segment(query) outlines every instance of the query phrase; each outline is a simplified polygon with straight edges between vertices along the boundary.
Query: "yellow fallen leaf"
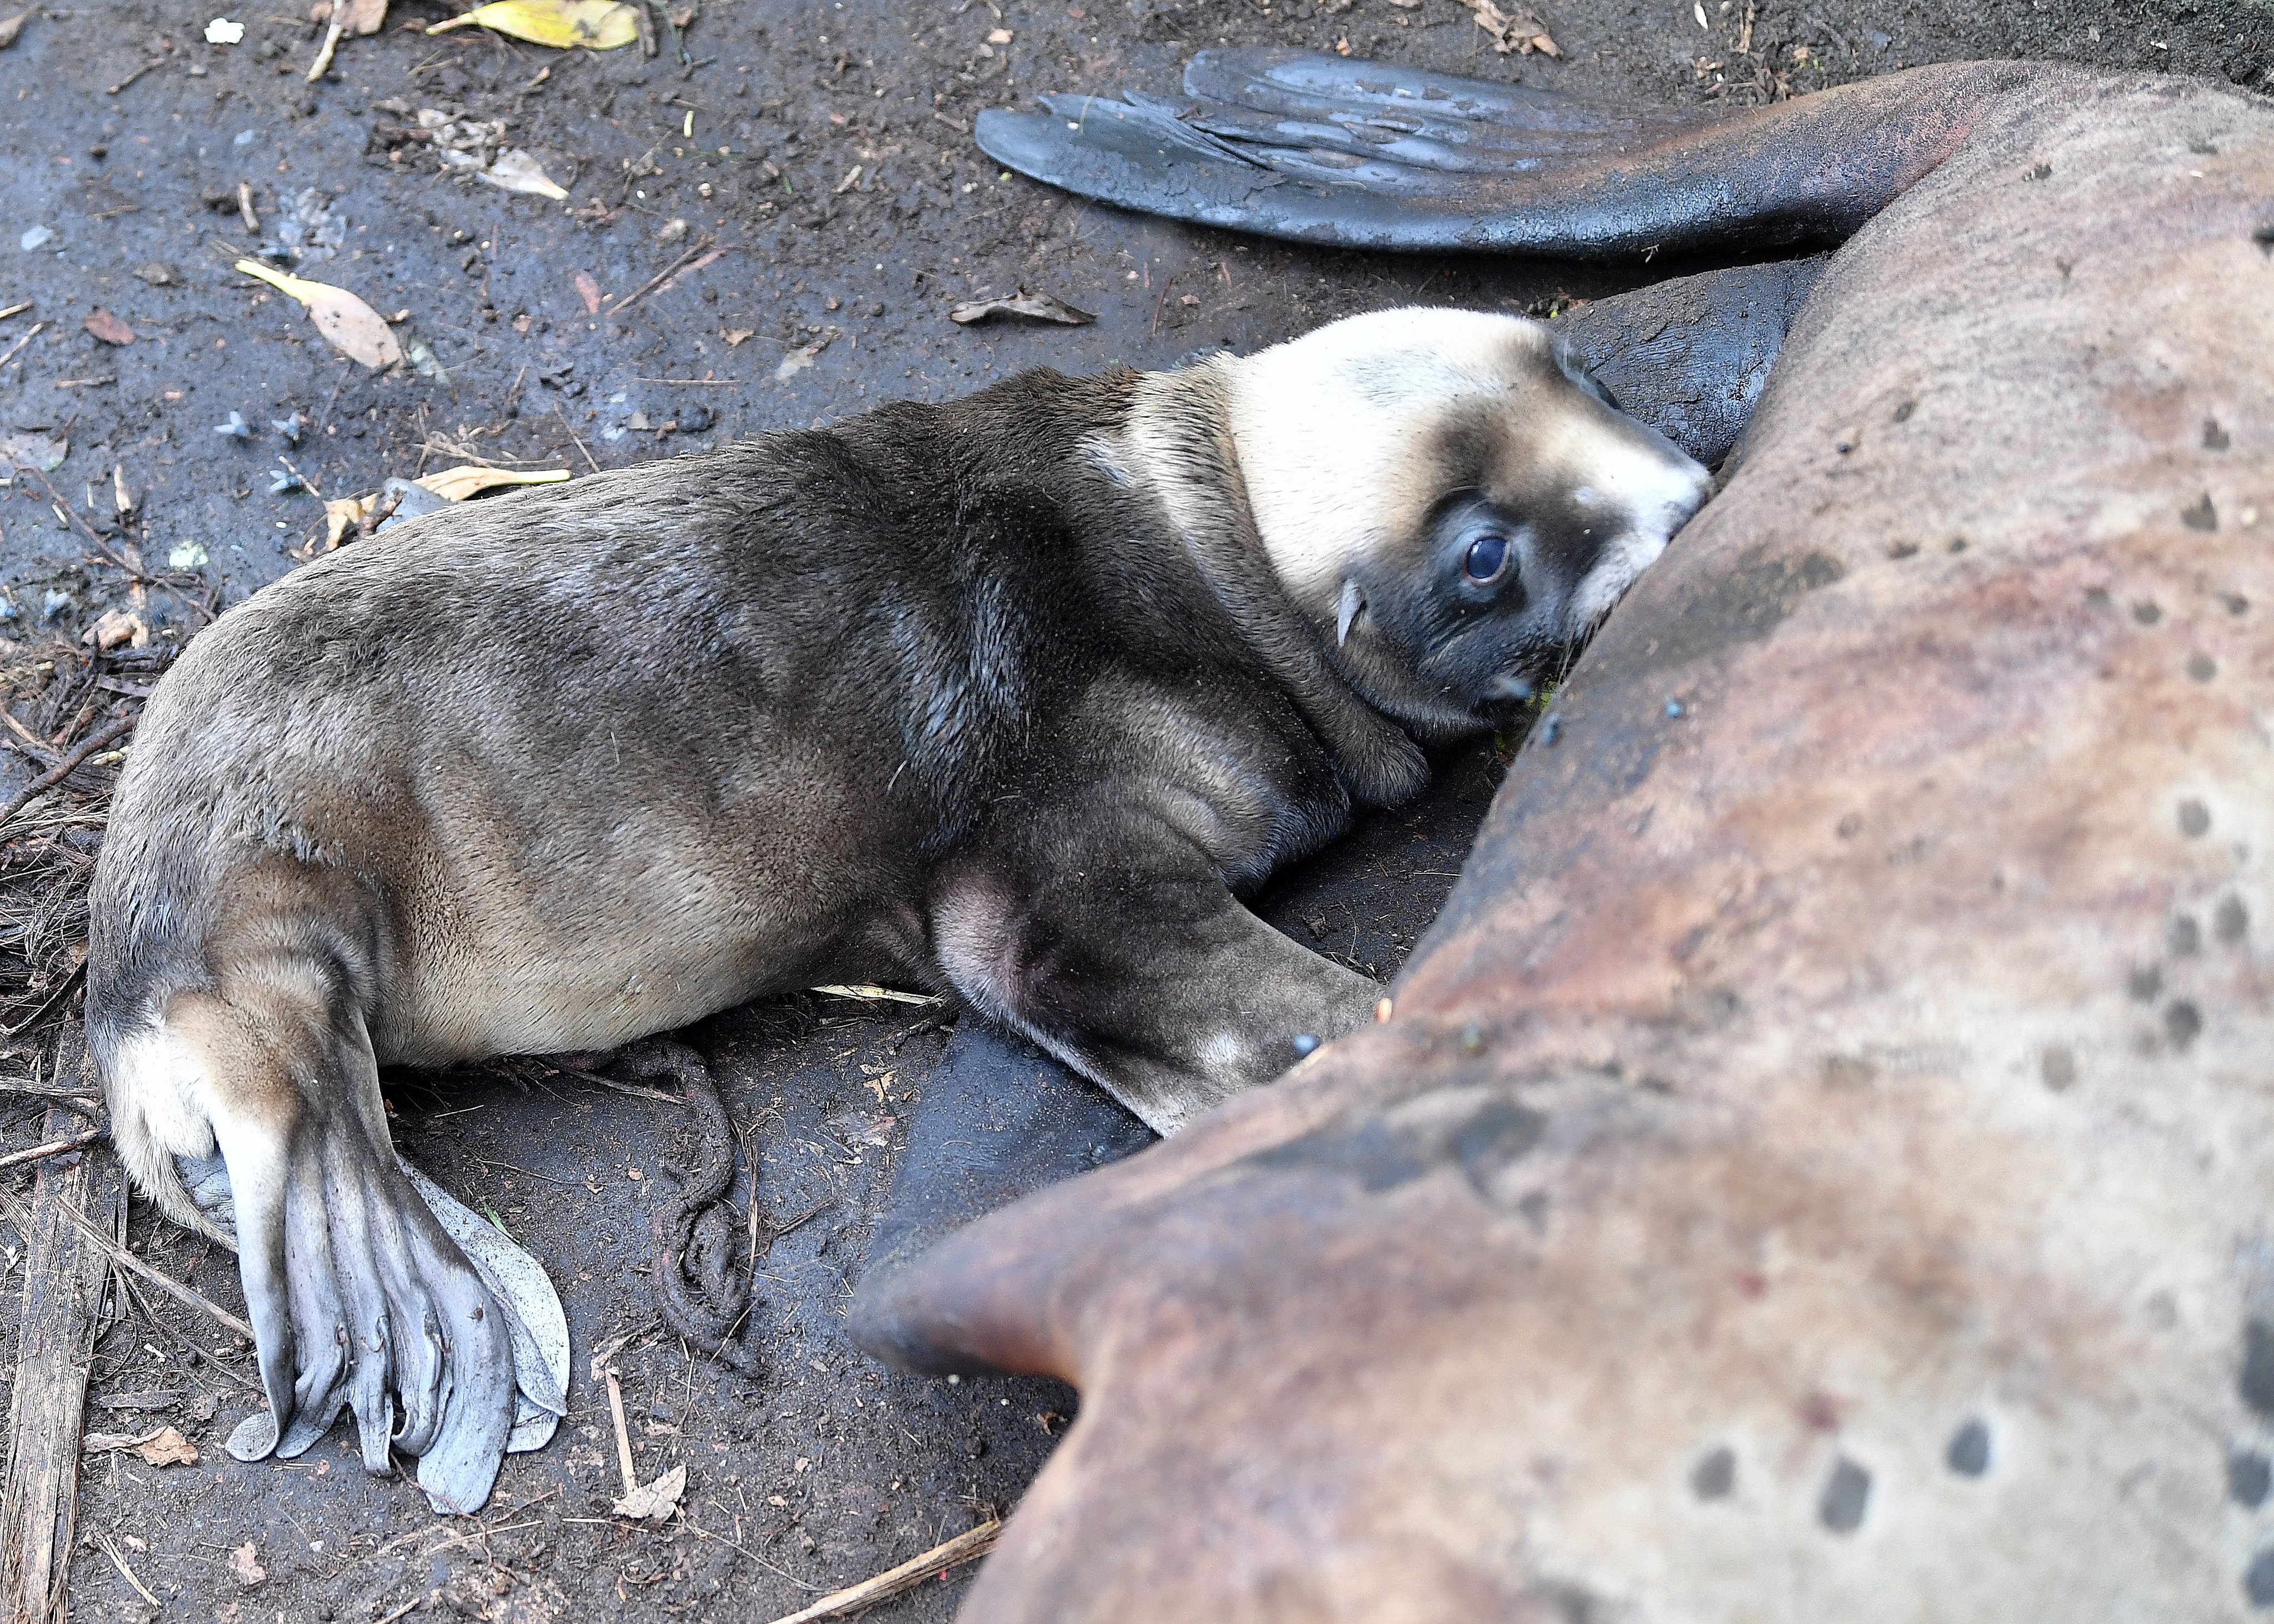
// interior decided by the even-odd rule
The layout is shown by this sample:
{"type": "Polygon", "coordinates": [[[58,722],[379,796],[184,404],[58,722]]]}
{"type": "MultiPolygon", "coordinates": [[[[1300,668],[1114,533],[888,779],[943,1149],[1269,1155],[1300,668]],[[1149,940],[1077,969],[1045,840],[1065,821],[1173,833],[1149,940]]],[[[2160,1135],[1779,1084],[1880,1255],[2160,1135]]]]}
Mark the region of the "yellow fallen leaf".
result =
{"type": "Polygon", "coordinates": [[[471,23],[537,44],[562,48],[612,49],[633,42],[638,36],[635,7],[616,0],[494,0],[460,16],[428,26],[428,35],[471,23]]]}
{"type": "Polygon", "coordinates": [[[500,486],[544,484],[564,481],[572,477],[567,468],[530,471],[518,471],[464,465],[428,474],[415,481],[420,487],[450,501],[463,501],[479,492],[500,486]]]}
{"type": "Polygon", "coordinates": [[[370,510],[373,497],[355,497],[326,501],[327,532],[326,550],[337,549],[350,527],[358,526],[370,510]]]}
{"type": "Polygon", "coordinates": [[[301,303],[327,340],[335,348],[373,371],[402,363],[403,349],[384,320],[359,298],[343,289],[279,273],[252,260],[238,260],[234,268],[267,283],[301,303]]]}

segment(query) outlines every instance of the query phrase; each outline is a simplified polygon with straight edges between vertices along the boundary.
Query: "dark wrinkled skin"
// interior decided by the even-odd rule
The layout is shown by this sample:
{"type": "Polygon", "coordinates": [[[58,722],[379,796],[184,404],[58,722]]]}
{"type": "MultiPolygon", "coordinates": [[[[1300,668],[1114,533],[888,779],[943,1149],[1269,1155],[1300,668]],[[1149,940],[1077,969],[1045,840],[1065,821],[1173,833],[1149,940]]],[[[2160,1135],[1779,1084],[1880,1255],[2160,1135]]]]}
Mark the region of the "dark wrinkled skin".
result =
{"type": "MultiPolygon", "coordinates": [[[[2274,1039],[2274,772],[2263,719],[2273,713],[2274,114],[2210,87],[2000,67],[1931,173],[1912,180],[1833,259],[1798,319],[1720,495],[1607,624],[1513,767],[1454,898],[1396,986],[1396,1014],[1162,1146],[983,1220],[863,1299],[855,1318],[869,1344],[918,1367],[1053,1371],[1082,1386],[1082,1416],[1023,1504],[964,1610],[971,1620],[1805,1620],[2257,1617],[2274,1534],[2234,1470],[2274,1443],[2274,1273],[2266,1261],[2274,1114],[2263,1082],[2274,1039]]],[[[1742,188],[1758,133],[1813,129],[1805,104],[1740,125],[1729,170],[1742,188]]]]}

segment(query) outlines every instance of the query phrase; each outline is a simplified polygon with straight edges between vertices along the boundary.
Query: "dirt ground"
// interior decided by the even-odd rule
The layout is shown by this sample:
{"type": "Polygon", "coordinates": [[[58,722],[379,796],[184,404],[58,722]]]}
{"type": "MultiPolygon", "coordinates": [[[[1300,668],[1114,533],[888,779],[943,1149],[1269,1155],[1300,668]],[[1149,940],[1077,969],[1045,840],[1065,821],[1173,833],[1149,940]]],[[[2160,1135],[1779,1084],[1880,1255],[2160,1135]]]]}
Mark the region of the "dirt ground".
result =
{"type": "MultiPolygon", "coordinates": [[[[1936,59],[2027,55],[2274,87],[2274,11],[2262,0],[1540,0],[1563,58],[1495,57],[1457,0],[972,0],[908,8],[861,0],[708,0],[675,52],[554,53],[469,29],[429,39],[415,28],[456,8],[395,0],[387,33],[346,42],[330,76],[303,82],[320,34],[291,0],[200,9],[113,0],[37,11],[0,59],[0,436],[66,442],[60,465],[0,491],[0,648],[15,715],[52,727],[58,653],[110,608],[133,608],[162,650],[198,623],[183,594],[154,587],[138,603],[84,532],[237,600],[286,571],[323,526],[320,501],[471,459],[580,474],[848,415],[886,397],[946,398],[1026,366],[1165,366],[1198,349],[1259,347],[1346,313],[1414,301],[1519,310],[1630,285],[1641,273],[1537,262],[1323,253],[1114,214],[999,172],[969,142],[973,114],[1052,89],[1169,88],[1189,50],[1221,42],[1306,44],[1591,94],[1690,106],[1749,102],[1936,59]],[[440,369],[374,377],[331,351],[293,304],[230,267],[297,236],[319,253],[287,268],[358,291],[440,369]],[[495,121],[573,196],[554,203],[443,172],[419,111],[495,121]],[[953,325],[954,301],[1024,287],[1098,313],[1082,328],[953,325]],[[139,528],[117,533],[112,471],[139,501],[139,528]],[[640,298],[653,278],[712,245],[724,252],[640,298]],[[206,43],[214,14],[245,24],[241,44],[206,43]],[[99,309],[132,331],[123,345],[87,330],[99,309]],[[283,457],[309,488],[271,491],[283,457]]],[[[102,1333],[92,1378],[91,1431],[179,1425],[202,1459],[160,1469],[116,1452],[88,1462],[71,1588],[77,1617],[354,1620],[674,1616],[719,1608],[765,1620],[1015,1506],[1076,1406],[1057,1384],[902,1378],[852,1348],[840,1326],[918,1101],[950,1039],[908,1011],[812,996],[733,1011],[689,1035],[719,1075],[757,1175],[764,1373],[746,1380],[660,1335],[647,1286],[647,1210],[687,1129],[676,1108],[543,1075],[395,1078],[392,1107],[405,1153],[538,1255],[569,1304],[574,1413],[548,1449],[511,1460],[478,1529],[436,1521],[405,1479],[367,1479],[337,1437],[297,1463],[235,1464],[220,1444],[254,1401],[246,1355],[188,1312],[124,1313],[102,1333]],[[682,1519],[659,1530],[619,1522],[613,1430],[589,1354],[628,1336],[617,1355],[641,1478],[689,1467],[682,1519]],[[245,1585],[230,1556],[248,1542],[266,1577],[245,1585]]],[[[1491,754],[1470,752],[1426,806],[1386,818],[1275,891],[1268,910],[1282,927],[1387,974],[1434,913],[1491,789],[1491,754]]],[[[226,1305],[241,1304],[232,1262],[135,1209],[133,1245],[226,1305]]],[[[884,1606],[881,1618],[946,1619],[968,1575],[957,1572],[884,1606]]],[[[0,1141],[26,1146],[40,1129],[33,1106],[0,1112],[0,1141]]],[[[98,699],[136,689],[131,650],[98,699]]],[[[639,616],[637,601],[591,604],[594,616],[639,616]]],[[[0,775],[10,793],[33,769],[11,757],[0,775]]]]}

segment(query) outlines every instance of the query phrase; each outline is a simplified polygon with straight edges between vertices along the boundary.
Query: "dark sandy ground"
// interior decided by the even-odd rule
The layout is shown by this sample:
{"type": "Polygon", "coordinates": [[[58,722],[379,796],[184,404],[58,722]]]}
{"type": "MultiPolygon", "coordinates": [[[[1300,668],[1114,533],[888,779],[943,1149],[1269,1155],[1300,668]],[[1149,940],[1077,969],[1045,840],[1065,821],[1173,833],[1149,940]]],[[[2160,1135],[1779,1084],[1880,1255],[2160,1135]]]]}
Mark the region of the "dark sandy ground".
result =
{"type": "MultiPolygon", "coordinates": [[[[1398,260],[1295,249],[1117,215],[1000,173],[968,141],[973,113],[1055,88],[1168,87],[1190,49],[1220,42],[1310,44],[1570,91],[1674,104],[1753,101],[1935,59],[2029,55],[2274,86],[2274,11],[2259,0],[1541,1],[1563,60],[1495,56],[1456,0],[973,0],[911,8],[858,0],[710,0],[685,39],[693,59],[551,52],[467,30],[431,39],[404,28],[456,8],[397,0],[386,34],[347,42],[330,78],[303,83],[317,33],[290,0],[199,10],[122,0],[36,13],[0,60],[0,306],[30,304],[0,323],[0,434],[66,439],[61,466],[0,492],[0,654],[18,716],[37,718],[56,650],[130,594],[51,503],[109,533],[114,467],[140,500],[142,555],[240,597],[285,571],[322,522],[315,495],[269,490],[279,454],[332,496],[469,459],[584,472],[844,416],[885,397],[945,398],[1025,366],[1164,366],[1199,348],[1256,348],[1340,314],[1412,300],[1528,311],[1629,285],[1643,272],[1438,256],[1398,260]],[[296,268],[356,291],[430,348],[448,376],[373,377],[329,351],[293,305],[230,268],[319,208],[345,223],[333,257],[296,268]],[[496,120],[574,195],[557,204],[442,174],[430,148],[393,132],[421,110],[496,120]],[[953,302],[1027,287],[1099,313],[1086,328],[954,327],[953,302]],[[613,315],[588,309],[580,272],[608,309],[707,240],[723,255],[613,315]],[[134,342],[106,344],[82,326],[98,307],[124,321],[134,342]],[[208,15],[245,22],[243,44],[205,44],[208,15]],[[308,427],[297,448],[268,427],[297,412],[308,427]],[[212,433],[234,411],[255,427],[248,441],[212,433]]],[[[392,1102],[405,1152],[538,1253],[568,1301],[574,1340],[573,1416],[549,1449],[511,1460],[479,1531],[433,1520],[407,1481],[367,1479],[337,1439],[294,1464],[236,1465],[219,1445],[252,1401],[245,1355],[188,1313],[118,1318],[97,1345],[89,1430],[181,1426],[203,1458],[162,1470],[116,1453],[91,1462],[82,1503],[72,1594],[76,1616],[326,1619],[651,1617],[714,1611],[764,1620],[910,1556],[1016,1502],[1076,1406],[1054,1383],[914,1380],[877,1366],[844,1340],[841,1319],[918,1100],[949,1039],[904,1011],[812,996],[731,1012],[690,1034],[720,1076],[757,1173],[763,1375],[734,1377],[659,1333],[647,1287],[647,1212],[687,1130],[679,1111],[561,1077],[398,1078],[392,1102]],[[618,1353],[641,1477],[689,1467],[683,1519],[659,1531],[614,1520],[614,1445],[590,1354],[629,1336],[618,1353]],[[250,1541],[266,1578],[243,1586],[230,1555],[250,1541]],[[162,1604],[141,1600],[112,1552],[162,1604]]],[[[1435,911],[1491,789],[1487,751],[1461,758],[1428,805],[1389,817],[1276,890],[1268,910],[1284,929],[1388,974],[1435,911]]],[[[136,1209],[133,1243],[225,1304],[239,1303],[232,1263],[136,1209]]],[[[945,1619],[962,1588],[960,1573],[887,1605],[879,1617],[945,1619]]],[[[163,647],[196,618],[161,589],[137,610],[163,647]]],[[[0,1116],[0,1139],[31,1144],[39,1119],[26,1107],[0,1116]]],[[[639,616],[637,600],[590,605],[593,616],[639,616]]]]}

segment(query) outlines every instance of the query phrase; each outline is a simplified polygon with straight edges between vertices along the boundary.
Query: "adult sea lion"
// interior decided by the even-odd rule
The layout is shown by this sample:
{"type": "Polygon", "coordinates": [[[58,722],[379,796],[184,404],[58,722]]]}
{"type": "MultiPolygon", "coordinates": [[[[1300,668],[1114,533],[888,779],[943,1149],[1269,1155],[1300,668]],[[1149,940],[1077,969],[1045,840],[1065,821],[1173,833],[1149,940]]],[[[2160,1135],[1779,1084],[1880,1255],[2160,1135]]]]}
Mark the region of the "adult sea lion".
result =
{"type": "Polygon", "coordinates": [[[186,650],[150,700],[117,795],[92,892],[87,1023],[126,1165],[172,1216],[236,1243],[269,1407],[232,1444],[247,1457],[305,1451],[350,1407],[372,1470],[405,1452],[438,1508],[471,1511],[488,1495],[520,1385],[542,1407],[561,1398],[513,1356],[510,1323],[397,1168],[378,1091],[380,1065],[610,1047],[764,993],[823,982],[902,978],[962,998],[1081,1068],[1163,1132],[1370,1016],[1380,987],[1269,929],[1238,897],[1345,827],[1354,807],[1399,801],[1426,782],[1425,745],[1481,729],[1603,615],[1704,497],[1705,470],[1604,402],[1543,327],[1509,317],[1408,310],[1351,319],[1251,358],[1082,380],[1035,372],[945,406],[892,405],[841,425],[433,514],[295,573],[235,608],[186,650]],[[194,1197],[176,1165],[219,1150],[227,1177],[194,1197]]]}
{"type": "MultiPolygon", "coordinates": [[[[1620,164],[1679,206],[1651,231],[1712,233],[1804,170],[1878,200],[1802,309],[1721,494],[1596,638],[1513,767],[1453,899],[1396,986],[1396,1014],[1148,1152],[981,1220],[867,1295],[855,1311],[870,1343],[921,1366],[1053,1371],[1082,1387],[1081,1416],[1012,1520],[963,1612],[991,1624],[1057,1620],[2246,1619],[2274,1607],[2274,108],[2210,86],[2000,64],[1911,81],[1988,85],[1928,140],[1811,142],[1861,102],[1901,100],[1894,79],[1751,115],[1679,150],[1578,147],[1532,165],[1505,127],[1461,148],[1492,179],[1553,200],[1561,163],[1614,210],[1620,164]]],[[[1246,185],[1324,216],[1340,205],[1315,174],[1271,187],[1244,154],[1215,197],[1246,185]]],[[[1407,218],[1389,174],[1344,188],[1352,219],[1407,218]]],[[[1165,185],[1203,159],[1152,150],[1130,172],[1165,185]]]]}

